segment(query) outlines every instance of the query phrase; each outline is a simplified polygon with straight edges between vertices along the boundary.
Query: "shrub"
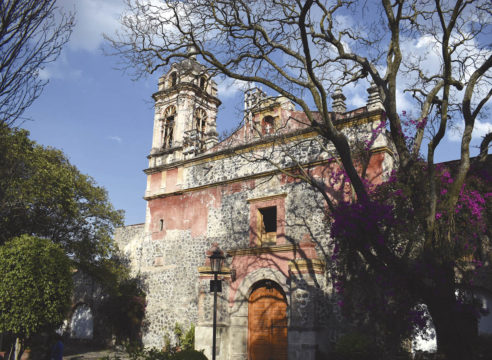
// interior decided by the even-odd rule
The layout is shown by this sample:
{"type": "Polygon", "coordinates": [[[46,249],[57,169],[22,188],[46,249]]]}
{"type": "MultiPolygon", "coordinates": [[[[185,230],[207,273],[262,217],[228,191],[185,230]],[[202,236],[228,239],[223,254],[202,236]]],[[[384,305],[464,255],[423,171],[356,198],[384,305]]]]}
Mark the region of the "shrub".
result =
{"type": "Polygon", "coordinates": [[[373,340],[368,336],[358,332],[352,332],[344,335],[340,338],[335,347],[335,351],[336,359],[341,360],[365,360],[376,359],[380,353],[378,347],[373,340]]]}
{"type": "Polygon", "coordinates": [[[207,358],[204,354],[203,351],[191,350],[182,350],[184,351],[177,352],[173,358],[173,360],[207,360],[207,358]]]}

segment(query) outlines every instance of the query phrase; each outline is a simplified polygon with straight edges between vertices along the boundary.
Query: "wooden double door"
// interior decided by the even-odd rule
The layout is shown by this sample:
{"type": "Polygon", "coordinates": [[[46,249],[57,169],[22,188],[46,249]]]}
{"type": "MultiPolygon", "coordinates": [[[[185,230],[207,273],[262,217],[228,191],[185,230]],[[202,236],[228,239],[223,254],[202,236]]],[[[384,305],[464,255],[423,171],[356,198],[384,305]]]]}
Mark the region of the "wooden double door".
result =
{"type": "Polygon", "coordinates": [[[287,360],[287,302],[283,291],[277,284],[270,282],[265,282],[256,287],[250,295],[248,306],[248,360],[287,360]]]}

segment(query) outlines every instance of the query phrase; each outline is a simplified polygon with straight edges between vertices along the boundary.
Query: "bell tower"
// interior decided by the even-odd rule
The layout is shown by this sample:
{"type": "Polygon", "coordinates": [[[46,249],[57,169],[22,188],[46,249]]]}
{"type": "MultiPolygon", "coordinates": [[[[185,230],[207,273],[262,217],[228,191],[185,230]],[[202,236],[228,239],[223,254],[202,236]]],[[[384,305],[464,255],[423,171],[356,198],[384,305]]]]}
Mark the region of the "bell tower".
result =
{"type": "Polygon", "coordinates": [[[217,97],[217,86],[206,71],[205,67],[192,56],[177,63],[172,64],[170,70],[159,79],[158,90],[153,96],[155,103],[155,110],[152,147],[149,157],[149,168],[154,168],[159,166],[194,157],[213,147],[218,141],[216,126],[217,109],[221,102],[217,97]]]}

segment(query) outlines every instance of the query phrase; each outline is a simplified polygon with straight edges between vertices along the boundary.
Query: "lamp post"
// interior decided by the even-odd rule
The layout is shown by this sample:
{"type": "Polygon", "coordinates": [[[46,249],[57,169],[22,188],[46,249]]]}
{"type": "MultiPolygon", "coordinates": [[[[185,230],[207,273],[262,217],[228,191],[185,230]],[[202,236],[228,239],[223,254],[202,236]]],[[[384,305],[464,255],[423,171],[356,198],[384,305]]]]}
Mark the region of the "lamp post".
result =
{"type": "Polygon", "coordinates": [[[212,355],[212,360],[216,360],[216,337],[217,315],[217,292],[221,290],[221,283],[218,279],[218,275],[221,274],[222,265],[225,258],[223,251],[219,248],[218,244],[214,243],[211,251],[211,255],[209,256],[211,269],[211,273],[213,274],[214,278],[211,282],[211,290],[212,288],[214,293],[213,316],[213,332],[212,355]]]}

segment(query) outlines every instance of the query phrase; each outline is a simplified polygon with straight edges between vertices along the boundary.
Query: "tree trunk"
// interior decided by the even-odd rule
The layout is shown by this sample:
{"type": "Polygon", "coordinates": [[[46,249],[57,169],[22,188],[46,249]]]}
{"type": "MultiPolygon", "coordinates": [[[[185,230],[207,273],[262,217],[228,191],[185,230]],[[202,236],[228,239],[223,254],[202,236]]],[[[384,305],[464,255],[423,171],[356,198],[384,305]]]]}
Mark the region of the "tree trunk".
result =
{"type": "Polygon", "coordinates": [[[13,357],[14,357],[15,349],[15,342],[14,342],[10,345],[10,349],[8,355],[8,360],[14,360],[13,357]]]}
{"type": "Polygon", "coordinates": [[[23,352],[22,343],[20,338],[18,337],[17,336],[15,343],[15,348],[14,352],[15,356],[14,355],[14,360],[20,360],[21,357],[23,352]]]}
{"type": "Polygon", "coordinates": [[[474,351],[478,335],[478,322],[471,305],[458,303],[453,289],[447,294],[440,294],[436,291],[432,300],[428,302],[428,309],[434,323],[437,341],[438,352],[445,355],[446,360],[470,360],[474,359],[476,355],[474,351]]]}

